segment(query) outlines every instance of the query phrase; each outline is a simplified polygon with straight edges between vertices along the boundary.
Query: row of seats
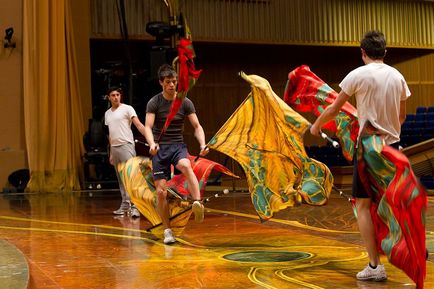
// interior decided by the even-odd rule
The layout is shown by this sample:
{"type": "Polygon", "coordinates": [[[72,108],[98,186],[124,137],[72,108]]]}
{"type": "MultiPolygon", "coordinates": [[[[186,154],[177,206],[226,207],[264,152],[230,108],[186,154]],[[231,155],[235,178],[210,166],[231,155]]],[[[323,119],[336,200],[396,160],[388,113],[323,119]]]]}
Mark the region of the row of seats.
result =
{"type": "Polygon", "coordinates": [[[423,184],[425,188],[430,190],[434,190],[434,180],[433,176],[421,176],[420,179],[421,183],[423,184]]]}
{"type": "Polygon", "coordinates": [[[434,105],[429,107],[417,107],[415,114],[407,114],[406,119],[401,128],[401,139],[400,146],[405,147],[410,146],[432,138],[434,138],[434,105]]]}
{"type": "Polygon", "coordinates": [[[427,113],[434,113],[434,106],[430,106],[428,107],[417,107],[416,110],[416,114],[427,113]]]}
{"type": "Polygon", "coordinates": [[[306,147],[306,153],[307,153],[309,157],[313,158],[325,164],[330,167],[337,166],[347,166],[352,164],[353,163],[347,161],[342,154],[340,148],[335,148],[331,146],[309,146],[311,147],[306,147]]]}
{"type": "MultiPolygon", "coordinates": [[[[402,127],[401,139],[401,143],[409,145],[433,138],[434,138],[434,106],[427,107],[416,107],[416,114],[408,114],[405,122],[402,127]]],[[[421,182],[427,189],[434,190],[434,179],[432,175],[428,175],[419,177],[421,182]]]]}
{"type": "Polygon", "coordinates": [[[411,114],[407,114],[406,116],[406,120],[409,121],[422,121],[420,122],[429,121],[434,121],[434,112],[430,112],[428,113],[411,114]]]}

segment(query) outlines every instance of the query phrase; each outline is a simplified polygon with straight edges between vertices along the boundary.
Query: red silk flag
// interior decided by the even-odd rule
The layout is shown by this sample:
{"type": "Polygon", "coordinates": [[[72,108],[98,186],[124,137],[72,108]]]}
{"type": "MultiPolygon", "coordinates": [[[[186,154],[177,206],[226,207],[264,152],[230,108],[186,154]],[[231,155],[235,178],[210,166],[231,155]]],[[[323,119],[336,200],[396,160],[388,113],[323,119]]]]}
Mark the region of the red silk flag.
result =
{"type": "MultiPolygon", "coordinates": [[[[224,166],[220,164],[204,158],[202,157],[195,161],[196,156],[189,156],[188,157],[191,162],[194,173],[199,183],[201,198],[203,198],[203,194],[209,177],[213,170],[235,178],[240,178],[234,174],[228,169],[224,166]]],[[[186,178],[183,174],[179,174],[174,176],[168,183],[168,186],[176,189],[179,194],[184,195],[188,195],[190,194],[187,183],[186,178]]]]}
{"type": "Polygon", "coordinates": [[[423,288],[426,271],[426,247],[425,224],[425,213],[427,205],[427,193],[414,174],[407,158],[403,153],[385,144],[379,135],[365,135],[361,137],[358,154],[358,171],[365,188],[372,198],[371,214],[376,233],[376,240],[379,251],[387,256],[390,263],[402,270],[415,282],[418,288],[423,288]]]}
{"type": "MultiPolygon", "coordinates": [[[[287,82],[284,93],[284,101],[291,106],[298,112],[310,112],[318,117],[328,105],[334,102],[339,94],[335,91],[316,75],[312,72],[308,66],[302,65],[289,73],[287,82]]],[[[335,120],[327,123],[324,128],[336,133],[342,148],[342,152],[345,158],[350,161],[352,160],[356,140],[359,131],[357,117],[357,111],[350,103],[346,102],[335,120]]]]}
{"type": "Polygon", "coordinates": [[[187,39],[182,38],[179,42],[177,49],[178,55],[174,62],[178,64],[178,84],[177,93],[175,98],[172,103],[170,111],[167,117],[164,125],[162,129],[157,144],[161,138],[161,137],[166,131],[170,124],[173,118],[178,111],[189,90],[193,87],[200,75],[203,70],[196,70],[195,65],[193,59],[195,55],[192,43],[192,41],[187,39]]]}

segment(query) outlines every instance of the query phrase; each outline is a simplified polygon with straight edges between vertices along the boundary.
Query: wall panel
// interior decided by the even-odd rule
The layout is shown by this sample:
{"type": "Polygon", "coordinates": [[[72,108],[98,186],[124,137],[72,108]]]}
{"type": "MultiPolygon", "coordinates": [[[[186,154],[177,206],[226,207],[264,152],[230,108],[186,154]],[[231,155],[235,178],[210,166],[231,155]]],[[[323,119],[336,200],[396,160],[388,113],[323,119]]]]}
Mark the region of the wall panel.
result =
{"type": "MultiPolygon", "coordinates": [[[[200,41],[223,42],[232,42],[317,45],[357,46],[360,38],[366,30],[377,29],[382,30],[388,37],[389,46],[404,47],[434,48],[434,2],[428,1],[329,0],[196,0],[192,1],[184,0],[179,0],[181,10],[187,18],[195,39],[200,41]]],[[[162,0],[125,0],[128,28],[132,38],[147,39],[153,38],[145,32],[145,24],[150,21],[168,21],[168,9],[162,0]]],[[[120,37],[116,3],[116,0],[91,0],[92,28],[92,37],[120,37]]]]}

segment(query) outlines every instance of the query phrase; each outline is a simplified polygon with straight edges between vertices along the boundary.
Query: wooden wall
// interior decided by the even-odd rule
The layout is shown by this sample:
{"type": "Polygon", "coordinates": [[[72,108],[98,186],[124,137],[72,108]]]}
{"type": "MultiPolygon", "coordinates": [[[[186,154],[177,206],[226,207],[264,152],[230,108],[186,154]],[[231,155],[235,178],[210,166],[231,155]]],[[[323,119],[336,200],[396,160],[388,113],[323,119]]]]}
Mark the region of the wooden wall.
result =
{"type": "MultiPolygon", "coordinates": [[[[352,69],[362,64],[358,47],[360,39],[367,30],[380,29],[385,33],[389,49],[386,62],[397,67],[405,76],[414,95],[408,102],[408,112],[414,112],[417,106],[433,105],[434,89],[433,55],[434,49],[434,5],[433,1],[339,0],[198,0],[192,1],[132,0],[125,2],[129,38],[148,41],[154,38],[145,31],[146,24],[150,21],[168,21],[168,8],[165,3],[179,3],[179,8],[187,19],[195,41],[197,67],[204,69],[204,73],[191,94],[192,98],[197,98],[199,110],[204,112],[203,123],[209,135],[214,133],[247,94],[248,86],[236,76],[238,71],[243,70],[249,73],[260,75],[268,79],[278,94],[282,94],[287,73],[298,65],[307,64],[325,81],[337,90],[341,79],[352,69]]],[[[91,0],[91,38],[96,39],[120,39],[116,0],[91,0]]]]}
{"type": "Polygon", "coordinates": [[[0,31],[2,41],[0,45],[0,99],[2,103],[0,117],[0,192],[7,183],[7,178],[13,171],[27,167],[25,148],[22,84],[22,1],[14,1],[0,0],[0,31]],[[14,28],[14,32],[12,40],[16,43],[16,48],[4,48],[3,44],[4,30],[10,27],[14,28]]]}
{"type": "MultiPolygon", "coordinates": [[[[434,42],[434,3],[430,1],[374,0],[197,0],[192,1],[184,0],[125,0],[126,19],[130,36],[134,38],[145,39],[153,39],[150,35],[145,32],[145,25],[150,21],[168,21],[168,9],[164,3],[179,3],[179,8],[187,19],[196,40],[214,42],[287,44],[357,46],[361,35],[369,29],[380,29],[388,36],[390,46],[409,47],[420,47],[433,48],[434,42]]],[[[119,29],[116,0],[91,0],[92,28],[91,26],[92,38],[118,37],[119,29]]]]}
{"type": "MultiPolygon", "coordinates": [[[[197,108],[199,118],[205,130],[208,140],[212,137],[247,95],[250,87],[236,75],[242,70],[249,74],[257,74],[269,80],[276,93],[282,96],[288,72],[300,65],[308,64],[314,72],[335,89],[339,91],[338,84],[349,71],[363,64],[360,57],[359,40],[368,29],[380,29],[386,34],[389,49],[386,62],[398,68],[406,78],[413,95],[408,102],[408,113],[415,112],[416,107],[434,105],[434,72],[433,68],[434,54],[434,3],[428,1],[328,0],[204,0],[187,1],[179,0],[179,7],[187,19],[192,32],[197,56],[196,65],[204,70],[197,84],[190,94],[197,108]]],[[[150,21],[168,21],[168,9],[162,0],[126,0],[126,18],[130,39],[142,40],[148,43],[154,38],[145,31],[146,23],[150,21]]],[[[91,0],[91,36],[93,40],[102,39],[120,39],[117,10],[115,0],[91,0]]],[[[197,153],[198,147],[191,130],[187,128],[187,141],[193,154],[197,153]]],[[[305,140],[308,145],[319,141],[307,135],[305,140]]],[[[210,157],[222,161],[221,156],[213,152],[210,157]]]]}

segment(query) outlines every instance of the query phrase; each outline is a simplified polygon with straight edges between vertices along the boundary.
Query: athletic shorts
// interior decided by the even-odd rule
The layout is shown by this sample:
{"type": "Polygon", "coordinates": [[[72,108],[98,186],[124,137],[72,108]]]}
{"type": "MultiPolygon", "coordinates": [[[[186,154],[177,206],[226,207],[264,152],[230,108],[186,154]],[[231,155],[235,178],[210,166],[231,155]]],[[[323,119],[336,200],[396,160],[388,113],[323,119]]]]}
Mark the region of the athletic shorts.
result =
{"type": "Polygon", "coordinates": [[[152,156],[152,160],[153,176],[154,180],[164,179],[169,180],[171,177],[171,165],[175,165],[182,159],[188,157],[188,153],[187,149],[186,144],[182,143],[176,144],[161,144],[158,151],[156,155],[152,156]]]}
{"type": "MultiPolygon", "coordinates": [[[[365,189],[363,184],[360,178],[358,170],[357,150],[356,148],[353,157],[354,162],[353,173],[352,194],[353,198],[370,198],[369,194],[365,189]]],[[[399,142],[388,145],[396,149],[400,148],[399,147],[399,142]]]]}

